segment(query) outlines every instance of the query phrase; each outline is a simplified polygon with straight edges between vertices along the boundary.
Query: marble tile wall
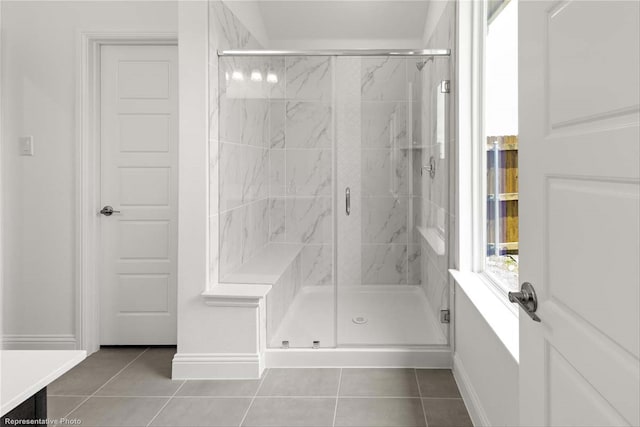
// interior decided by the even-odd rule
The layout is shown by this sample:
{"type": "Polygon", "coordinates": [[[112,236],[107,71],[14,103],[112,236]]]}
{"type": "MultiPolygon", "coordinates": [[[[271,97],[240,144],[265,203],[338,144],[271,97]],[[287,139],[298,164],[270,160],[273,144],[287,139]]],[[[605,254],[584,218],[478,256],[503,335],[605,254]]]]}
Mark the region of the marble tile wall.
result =
{"type": "Polygon", "coordinates": [[[219,152],[220,277],[230,274],[269,242],[304,244],[300,261],[305,285],[332,285],[333,232],[332,203],[333,145],[331,57],[237,57],[221,59],[218,82],[220,104],[219,152]]]}
{"type": "MultiPolygon", "coordinates": [[[[437,255],[416,230],[415,224],[442,228],[448,244],[453,215],[449,205],[449,163],[455,148],[449,132],[446,158],[438,160],[438,173],[433,181],[420,175],[420,169],[439,148],[432,144],[434,129],[429,118],[434,86],[442,79],[452,77],[453,61],[431,60],[420,73],[415,66],[416,59],[390,58],[359,58],[347,67],[336,67],[335,60],[328,57],[238,58],[222,63],[219,73],[214,50],[224,48],[260,48],[258,44],[220,1],[210,1],[210,13],[220,30],[212,35],[211,48],[211,208],[212,276],[217,277],[217,265],[221,276],[233,270],[268,242],[304,243],[300,264],[303,286],[333,285],[333,211],[332,200],[334,108],[354,116],[349,120],[359,127],[347,136],[359,139],[359,182],[353,192],[362,202],[352,210],[359,211],[358,271],[341,277],[351,277],[355,284],[422,284],[437,310],[441,308],[447,280],[448,253],[437,255]],[[334,100],[334,85],[347,81],[360,81],[356,105],[334,100]],[[255,70],[263,76],[259,83],[250,79],[255,70]],[[277,82],[267,79],[268,74],[276,75],[277,82]],[[218,96],[221,122],[218,128],[218,96]],[[357,73],[348,78],[340,72],[357,73]]],[[[453,47],[455,5],[449,5],[430,43],[430,47],[453,47]]],[[[338,196],[338,209],[343,209],[338,196]]]]}
{"type": "Polygon", "coordinates": [[[417,284],[421,282],[420,242],[414,240],[414,197],[421,192],[414,187],[414,157],[420,153],[417,149],[421,144],[421,80],[413,59],[386,57],[365,57],[360,60],[361,136],[361,237],[362,247],[361,272],[362,284],[417,284]]]}
{"type": "Polygon", "coordinates": [[[303,243],[301,262],[303,286],[329,285],[333,284],[333,227],[332,206],[333,148],[332,57],[285,57],[283,65],[284,91],[270,100],[270,117],[269,184],[270,221],[269,240],[273,242],[303,243]]]}
{"type": "Polygon", "coordinates": [[[335,101],[336,113],[336,174],[337,184],[336,211],[337,243],[336,272],[338,280],[338,293],[346,287],[362,285],[362,203],[351,203],[350,215],[346,215],[345,188],[350,187],[351,201],[359,201],[362,197],[363,176],[362,171],[362,130],[361,73],[361,58],[355,57],[338,57],[336,61],[336,97],[335,101]]]}
{"type": "MultiPolygon", "coordinates": [[[[272,141],[278,140],[278,134],[283,131],[272,125],[271,118],[282,111],[276,107],[273,112],[271,99],[280,100],[283,94],[284,58],[257,58],[235,57],[220,59],[219,82],[220,94],[219,163],[219,204],[221,225],[220,230],[220,277],[223,278],[251,258],[270,241],[271,209],[270,196],[271,172],[275,170],[277,155],[272,160],[270,154],[272,141]]],[[[306,191],[315,184],[294,168],[290,173],[299,183],[300,188],[306,191]]],[[[318,168],[322,166],[322,157],[319,164],[302,163],[299,168],[318,168]]],[[[297,163],[298,158],[295,153],[290,153],[297,163]]]]}
{"type": "Polygon", "coordinates": [[[241,71],[250,82],[250,74],[256,65],[239,59],[218,61],[217,50],[224,49],[261,48],[260,44],[220,0],[210,0],[209,5],[209,174],[209,231],[210,280],[215,283],[251,256],[268,241],[268,149],[269,145],[268,96],[274,89],[268,85],[243,85],[239,79],[232,79],[233,71],[241,71]]]}
{"type": "Polygon", "coordinates": [[[287,313],[299,290],[301,289],[303,280],[302,273],[302,258],[299,254],[290,266],[268,294],[266,299],[267,319],[267,340],[268,346],[279,347],[281,343],[273,343],[272,339],[276,334],[279,327],[287,313]]]}

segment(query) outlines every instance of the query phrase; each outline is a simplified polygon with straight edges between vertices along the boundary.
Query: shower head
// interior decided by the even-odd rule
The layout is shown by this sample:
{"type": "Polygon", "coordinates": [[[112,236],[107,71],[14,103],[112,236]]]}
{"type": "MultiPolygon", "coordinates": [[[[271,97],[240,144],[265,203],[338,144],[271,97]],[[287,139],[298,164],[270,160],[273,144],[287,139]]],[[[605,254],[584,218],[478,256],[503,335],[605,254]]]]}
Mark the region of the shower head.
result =
{"type": "Polygon", "coordinates": [[[426,60],[419,62],[416,63],[416,66],[419,71],[421,71],[428,62],[433,61],[434,58],[431,56],[432,57],[428,57],[426,60]]]}

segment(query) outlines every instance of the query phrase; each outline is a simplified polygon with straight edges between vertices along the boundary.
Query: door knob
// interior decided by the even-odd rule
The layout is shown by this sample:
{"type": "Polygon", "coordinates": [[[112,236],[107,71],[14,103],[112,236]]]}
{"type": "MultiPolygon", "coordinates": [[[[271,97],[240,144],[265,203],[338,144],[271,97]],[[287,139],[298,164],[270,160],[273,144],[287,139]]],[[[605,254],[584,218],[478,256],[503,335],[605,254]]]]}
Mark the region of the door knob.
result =
{"type": "Polygon", "coordinates": [[[114,213],[120,213],[120,211],[116,210],[114,210],[112,206],[106,205],[101,209],[99,213],[106,216],[110,216],[114,213]]]}
{"type": "Polygon", "coordinates": [[[534,289],[532,284],[528,282],[524,282],[521,287],[521,290],[518,292],[509,292],[508,295],[509,301],[513,303],[517,303],[534,321],[538,322],[542,321],[535,313],[537,309],[537,297],[534,289]]]}

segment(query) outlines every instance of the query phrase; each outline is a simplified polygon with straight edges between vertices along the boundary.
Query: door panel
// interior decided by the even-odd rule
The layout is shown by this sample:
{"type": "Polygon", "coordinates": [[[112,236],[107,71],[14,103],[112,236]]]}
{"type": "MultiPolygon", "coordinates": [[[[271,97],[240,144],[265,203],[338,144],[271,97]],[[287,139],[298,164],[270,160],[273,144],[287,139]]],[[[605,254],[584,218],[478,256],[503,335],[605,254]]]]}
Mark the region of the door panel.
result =
{"type": "Polygon", "coordinates": [[[563,357],[560,352],[552,347],[548,347],[549,373],[549,425],[555,426],[562,425],[588,426],[621,425],[626,424],[615,409],[581,374],[574,366],[563,357]]]}
{"type": "Polygon", "coordinates": [[[638,40],[629,39],[635,27],[636,33],[639,24],[637,11],[631,2],[621,2],[614,7],[597,6],[586,4],[590,2],[573,1],[561,4],[549,11],[547,20],[549,91],[549,114],[552,129],[567,124],[583,121],[591,121],[599,117],[604,117],[619,111],[625,111],[638,105],[638,94],[625,84],[620,84],[638,78],[638,40]],[[630,50],[622,52],[623,47],[630,50]]]}
{"type": "Polygon", "coordinates": [[[109,205],[122,212],[101,218],[103,256],[101,294],[101,344],[176,344],[176,280],[177,232],[177,48],[173,46],[104,46],[101,53],[101,206],[109,205]]]}
{"type": "Polygon", "coordinates": [[[123,114],[119,116],[120,134],[120,144],[122,152],[161,152],[165,153],[169,151],[171,130],[171,115],[167,114],[123,114]]]}
{"type": "Polygon", "coordinates": [[[520,425],[636,425],[640,424],[639,310],[640,208],[639,71],[639,4],[635,2],[572,2],[520,2],[519,13],[520,191],[520,279],[534,284],[539,300],[538,312],[541,324],[520,313],[520,425]]]}
{"type": "Polygon", "coordinates": [[[125,168],[119,168],[119,172],[121,201],[121,205],[134,206],[168,206],[170,202],[171,178],[171,168],[135,168],[127,167],[125,168]]]}
{"type": "Polygon", "coordinates": [[[638,258],[633,258],[638,252],[632,239],[625,239],[625,235],[638,236],[638,186],[630,183],[580,179],[550,178],[547,185],[547,202],[550,215],[548,221],[549,250],[548,279],[548,298],[566,307],[638,358],[638,336],[632,328],[619,328],[620,324],[631,319],[638,325],[639,290],[637,281],[611,281],[612,271],[628,271],[631,277],[638,277],[638,258]],[[574,242],[572,257],[565,257],[566,242],[574,242]],[[586,283],[599,283],[597,287],[582,286],[586,283]],[[601,307],[615,307],[615,310],[605,311],[601,307]],[[590,236],[596,232],[597,244],[590,236]],[[594,229],[591,233],[585,235],[585,230],[594,229]],[[602,225],[603,219],[609,223],[602,225]],[[593,224],[600,224],[596,229],[593,224]]]}

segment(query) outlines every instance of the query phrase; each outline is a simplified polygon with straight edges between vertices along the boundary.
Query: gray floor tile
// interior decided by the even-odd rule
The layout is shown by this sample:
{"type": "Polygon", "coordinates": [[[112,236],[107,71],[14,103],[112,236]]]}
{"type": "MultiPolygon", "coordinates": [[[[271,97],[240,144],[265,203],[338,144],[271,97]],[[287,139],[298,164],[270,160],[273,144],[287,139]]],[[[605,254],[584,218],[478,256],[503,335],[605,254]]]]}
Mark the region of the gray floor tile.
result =
{"type": "Polygon", "coordinates": [[[178,427],[223,426],[239,426],[241,421],[251,402],[251,398],[239,398],[181,397],[172,399],[156,418],[151,425],[156,426],[178,427]]]}
{"type": "Polygon", "coordinates": [[[423,399],[423,402],[429,427],[474,427],[471,421],[466,408],[462,399],[423,399]]]}
{"type": "Polygon", "coordinates": [[[80,419],[82,426],[119,427],[123,426],[132,427],[146,426],[153,418],[168,400],[167,398],[142,398],[120,397],[92,397],[69,415],[68,419],[80,419]]]}
{"type": "Polygon", "coordinates": [[[338,402],[335,425],[344,427],[349,426],[365,427],[382,426],[388,427],[415,426],[425,426],[425,421],[420,398],[339,398],[338,402]]]}
{"type": "Polygon", "coordinates": [[[77,366],[55,381],[47,387],[47,392],[48,396],[59,395],[91,395],[129,363],[141,354],[146,348],[105,348],[91,355],[77,366]]]}
{"type": "Polygon", "coordinates": [[[244,426],[332,426],[339,384],[340,392],[336,415],[336,426],[424,426],[426,414],[429,427],[468,427],[472,425],[454,379],[450,370],[374,369],[343,369],[340,382],[340,369],[270,369],[260,387],[260,380],[217,380],[185,381],[170,380],[172,359],[175,348],[153,348],[142,354],[145,348],[107,348],[98,352],[48,387],[49,418],[80,418],[84,426],[144,426],[153,419],[153,426],[237,426],[246,413],[244,426]],[[83,403],[84,397],[95,392],[108,381],[98,394],[83,403]],[[258,397],[250,404],[259,387],[258,397]],[[169,399],[179,389],[178,396],[169,399]],[[168,402],[167,406],[158,414],[163,405],[168,402]],[[80,402],[82,405],[69,414],[80,402]],[[113,377],[126,366],[117,377],[113,377]],[[426,399],[415,398],[420,395],[426,399]]]}
{"type": "Polygon", "coordinates": [[[335,407],[336,398],[273,398],[261,397],[254,400],[242,425],[248,427],[312,427],[332,426],[335,407]]]}
{"type": "Polygon", "coordinates": [[[418,388],[414,369],[381,369],[356,368],[352,369],[343,369],[340,386],[340,396],[383,396],[406,397],[419,397],[418,388]]]}
{"type": "Polygon", "coordinates": [[[260,383],[260,380],[188,380],[180,389],[176,396],[209,396],[213,397],[217,396],[238,397],[253,397],[255,394],[260,383]]]}
{"type": "Polygon", "coordinates": [[[447,369],[416,369],[420,392],[422,397],[450,397],[459,398],[460,394],[456,383],[452,374],[451,370],[447,369]]]}
{"type": "Polygon", "coordinates": [[[50,419],[54,419],[58,420],[64,417],[68,414],[87,398],[83,396],[78,397],[74,396],[47,396],[47,417],[50,419]]]}
{"type": "Polygon", "coordinates": [[[258,393],[258,396],[337,396],[340,372],[340,369],[312,368],[297,368],[295,369],[270,369],[267,374],[258,393]]]}
{"type": "Polygon", "coordinates": [[[151,348],[97,392],[97,395],[103,396],[172,396],[183,382],[171,380],[171,376],[172,358],[176,351],[175,348],[151,348]]]}

